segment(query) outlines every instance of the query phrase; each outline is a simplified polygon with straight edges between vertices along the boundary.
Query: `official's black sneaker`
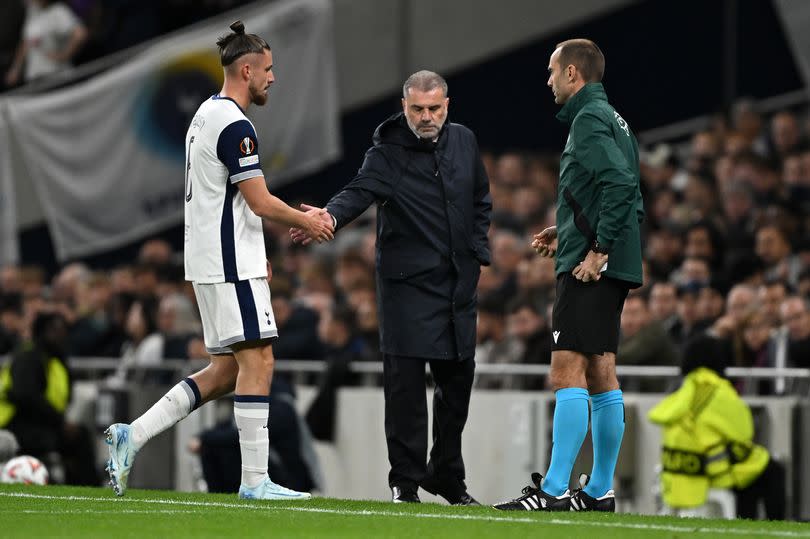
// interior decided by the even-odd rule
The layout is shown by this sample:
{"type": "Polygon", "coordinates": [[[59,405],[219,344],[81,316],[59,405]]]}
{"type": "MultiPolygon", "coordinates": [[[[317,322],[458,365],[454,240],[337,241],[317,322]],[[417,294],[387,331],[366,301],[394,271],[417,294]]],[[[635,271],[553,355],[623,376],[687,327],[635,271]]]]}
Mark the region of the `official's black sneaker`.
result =
{"type": "Polygon", "coordinates": [[[417,493],[416,489],[400,487],[401,486],[394,486],[391,488],[392,492],[392,503],[421,503],[417,493]]]}
{"type": "Polygon", "coordinates": [[[590,478],[587,474],[581,474],[579,478],[580,489],[575,489],[571,496],[571,511],[584,511],[615,512],[615,495],[614,490],[610,490],[604,495],[598,498],[595,498],[585,493],[584,489],[590,478]]]}
{"type": "Polygon", "coordinates": [[[566,490],[561,496],[552,496],[543,491],[541,487],[543,476],[537,472],[531,473],[531,479],[535,486],[525,486],[522,491],[523,495],[513,500],[499,503],[492,506],[499,510],[510,510],[517,511],[521,510],[536,511],[570,511],[571,496],[570,491],[566,490]]]}
{"type": "Polygon", "coordinates": [[[443,480],[434,476],[429,476],[421,482],[420,487],[431,494],[443,497],[446,501],[452,505],[467,506],[477,506],[481,504],[470,495],[466,490],[466,486],[463,482],[456,479],[448,480],[443,480]]]}

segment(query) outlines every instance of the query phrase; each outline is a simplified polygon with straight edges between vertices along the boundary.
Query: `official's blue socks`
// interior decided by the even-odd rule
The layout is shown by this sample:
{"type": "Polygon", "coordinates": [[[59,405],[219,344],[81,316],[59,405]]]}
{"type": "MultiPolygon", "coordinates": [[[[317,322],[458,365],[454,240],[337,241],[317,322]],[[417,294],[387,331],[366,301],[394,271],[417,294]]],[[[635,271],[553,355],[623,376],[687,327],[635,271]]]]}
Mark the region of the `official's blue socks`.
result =
{"type": "Polygon", "coordinates": [[[596,498],[603,496],[612,488],[613,478],[625,427],[625,415],[622,391],[617,389],[592,396],[592,432],[594,456],[594,462],[591,477],[584,491],[590,496],[596,498]]]}
{"type": "Polygon", "coordinates": [[[560,496],[568,489],[572,470],[575,461],[588,430],[588,404],[589,394],[587,390],[582,388],[565,388],[556,391],[556,404],[553,427],[553,444],[550,464],[542,485],[543,491],[552,496],[560,496]]]}

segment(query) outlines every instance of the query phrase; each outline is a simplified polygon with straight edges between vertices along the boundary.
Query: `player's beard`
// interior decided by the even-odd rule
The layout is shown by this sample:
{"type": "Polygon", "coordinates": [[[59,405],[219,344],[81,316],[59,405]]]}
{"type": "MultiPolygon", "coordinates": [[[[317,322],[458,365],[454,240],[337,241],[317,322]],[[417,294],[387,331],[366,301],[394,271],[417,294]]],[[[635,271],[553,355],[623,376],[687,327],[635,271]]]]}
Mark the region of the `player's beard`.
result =
{"type": "Polygon", "coordinates": [[[261,89],[253,88],[251,85],[250,90],[251,103],[261,106],[266,104],[268,100],[268,94],[267,87],[261,89]]]}

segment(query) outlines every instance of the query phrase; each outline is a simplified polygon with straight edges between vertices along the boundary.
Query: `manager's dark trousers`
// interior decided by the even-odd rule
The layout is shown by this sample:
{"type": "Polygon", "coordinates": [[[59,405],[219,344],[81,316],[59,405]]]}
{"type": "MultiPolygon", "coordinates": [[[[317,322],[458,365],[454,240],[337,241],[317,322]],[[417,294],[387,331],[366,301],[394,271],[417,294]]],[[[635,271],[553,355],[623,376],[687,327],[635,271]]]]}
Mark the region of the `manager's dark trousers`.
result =
{"type": "Polygon", "coordinates": [[[427,360],[423,358],[383,354],[384,370],[385,428],[390,468],[389,485],[404,488],[416,489],[428,474],[434,475],[441,480],[463,482],[465,474],[461,449],[462,433],[467,418],[475,365],[473,357],[462,361],[446,360],[427,360]],[[433,403],[433,444],[430,454],[430,462],[426,464],[427,444],[427,417],[425,367],[428,361],[435,383],[433,403]]]}

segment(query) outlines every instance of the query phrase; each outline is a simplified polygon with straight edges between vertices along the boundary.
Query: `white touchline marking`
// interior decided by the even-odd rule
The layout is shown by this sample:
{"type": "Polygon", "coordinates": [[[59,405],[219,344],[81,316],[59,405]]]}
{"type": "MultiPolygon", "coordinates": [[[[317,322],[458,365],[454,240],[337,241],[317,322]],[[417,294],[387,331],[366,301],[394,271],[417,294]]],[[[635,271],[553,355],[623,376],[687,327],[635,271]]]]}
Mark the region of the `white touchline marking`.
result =
{"type": "MultiPolygon", "coordinates": [[[[681,526],[674,525],[584,521],[558,518],[546,521],[522,517],[513,518],[470,514],[447,515],[423,513],[414,513],[372,510],[343,510],[322,508],[258,505],[253,502],[244,503],[210,502],[202,502],[185,500],[124,498],[77,496],[58,496],[16,492],[0,492],[0,496],[22,498],[56,500],[102,502],[124,504],[137,503],[186,506],[193,507],[215,507],[272,511],[293,511],[332,514],[348,516],[375,516],[398,517],[429,518],[455,520],[489,521],[513,523],[548,524],[563,526],[584,526],[692,533],[702,533],[726,535],[752,535],[774,537],[810,538],[810,531],[804,532],[757,529],[704,527],[699,524],[700,519],[691,519],[694,524],[681,526]]],[[[157,513],[161,510],[143,512],[157,513]]]]}

